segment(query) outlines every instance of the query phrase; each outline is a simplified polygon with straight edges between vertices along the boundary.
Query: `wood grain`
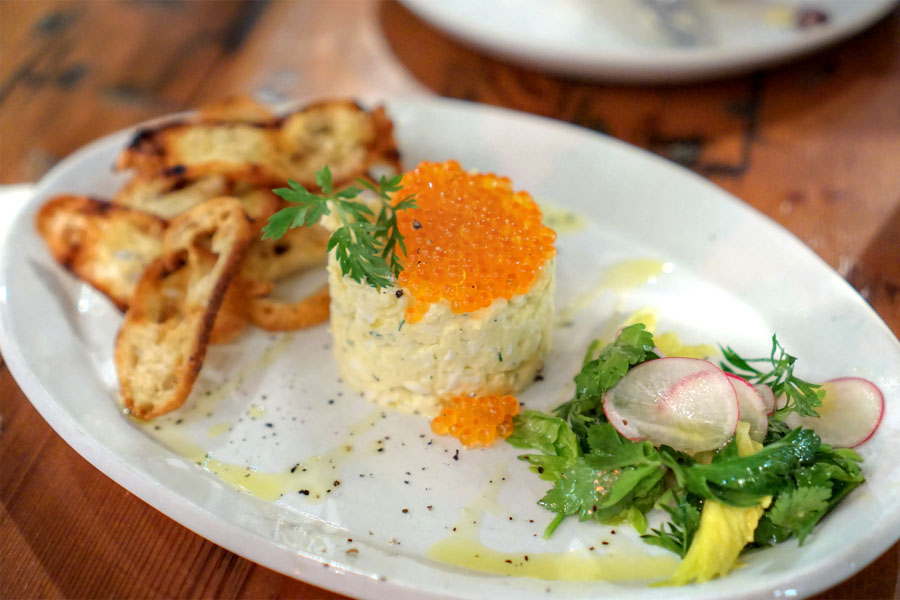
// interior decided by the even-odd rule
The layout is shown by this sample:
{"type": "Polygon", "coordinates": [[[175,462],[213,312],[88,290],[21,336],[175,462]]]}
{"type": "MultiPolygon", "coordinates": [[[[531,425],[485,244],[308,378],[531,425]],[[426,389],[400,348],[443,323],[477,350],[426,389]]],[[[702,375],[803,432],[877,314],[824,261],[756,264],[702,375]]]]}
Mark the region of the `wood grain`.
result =
{"type": "MultiPolygon", "coordinates": [[[[421,21],[395,2],[374,0],[242,1],[104,1],[0,0],[0,183],[36,180],[60,159],[97,137],[142,120],[244,92],[270,100],[346,95],[375,97],[427,92],[532,112],[603,132],[648,149],[704,175],[798,235],[861,292],[896,335],[900,333],[900,29],[900,9],[861,36],[781,68],[704,84],[677,86],[621,86],[563,78],[509,65],[464,46],[421,21]]],[[[24,397],[0,358],[0,595],[7,598],[334,598],[339,596],[267,570],[203,540],[119,487],[70,449],[50,428],[24,397]]],[[[817,598],[900,598],[900,545],[895,545],[868,568],[817,598]]]]}
{"type": "Polygon", "coordinates": [[[0,125],[4,133],[4,142],[0,148],[0,183],[37,180],[53,163],[91,140],[153,116],[181,110],[198,102],[207,80],[239,47],[248,16],[256,3],[230,2],[98,2],[86,0],[69,2],[3,2],[0,6],[0,53],[5,58],[0,63],[0,125]]]}

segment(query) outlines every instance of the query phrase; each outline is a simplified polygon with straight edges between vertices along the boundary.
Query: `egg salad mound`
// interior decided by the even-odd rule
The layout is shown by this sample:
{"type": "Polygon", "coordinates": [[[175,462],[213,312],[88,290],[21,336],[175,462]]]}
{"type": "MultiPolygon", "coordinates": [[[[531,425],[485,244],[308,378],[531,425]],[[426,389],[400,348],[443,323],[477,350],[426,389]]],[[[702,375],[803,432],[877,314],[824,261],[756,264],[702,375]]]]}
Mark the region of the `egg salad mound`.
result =
{"type": "Polygon", "coordinates": [[[405,174],[393,203],[414,197],[415,207],[396,213],[396,225],[404,240],[406,252],[399,256],[403,266],[393,286],[374,287],[346,276],[333,251],[328,266],[331,301],[331,325],[337,358],[344,380],[377,404],[435,415],[442,400],[461,395],[509,394],[521,390],[533,380],[549,350],[555,280],[555,232],[544,225],[540,209],[528,193],[514,190],[509,179],[492,174],[469,173],[453,160],[442,163],[423,163],[405,174]]]}
{"type": "Polygon", "coordinates": [[[331,294],[331,323],[335,353],[343,380],[372,401],[388,407],[431,415],[438,413],[441,399],[468,394],[504,394],[519,391],[532,382],[550,348],[555,273],[554,260],[549,261],[529,291],[508,300],[499,297],[489,306],[470,313],[455,314],[447,301],[435,303],[416,324],[405,320],[410,294],[397,295],[401,288],[374,288],[343,276],[333,257],[328,266],[329,287],[331,294]]]}

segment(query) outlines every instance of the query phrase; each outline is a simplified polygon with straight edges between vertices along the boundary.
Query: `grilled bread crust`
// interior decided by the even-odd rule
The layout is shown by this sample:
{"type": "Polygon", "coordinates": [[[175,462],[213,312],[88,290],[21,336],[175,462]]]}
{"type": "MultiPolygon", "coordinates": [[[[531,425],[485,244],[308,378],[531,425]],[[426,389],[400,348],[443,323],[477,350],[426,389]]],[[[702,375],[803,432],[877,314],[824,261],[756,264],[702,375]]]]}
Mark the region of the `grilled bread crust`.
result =
{"type": "Polygon", "coordinates": [[[210,344],[216,345],[229,343],[237,338],[251,322],[250,315],[250,305],[258,298],[269,294],[274,287],[271,282],[246,278],[239,274],[233,278],[226,291],[222,303],[216,316],[213,328],[210,334],[210,344]]]}
{"type": "Polygon", "coordinates": [[[383,107],[367,112],[350,100],[320,101],[278,118],[268,108],[249,98],[233,98],[200,110],[196,117],[141,130],[119,157],[117,167],[134,171],[131,180],[119,189],[112,202],[84,196],[58,196],[47,201],[36,216],[35,225],[56,260],[81,279],[106,294],[125,315],[115,346],[114,359],[120,383],[119,400],[136,417],[149,419],[180,407],[188,397],[201,367],[208,345],[234,341],[250,323],[268,331],[289,331],[327,321],[330,301],[325,287],[298,302],[282,301],[269,297],[277,281],[326,262],[329,232],[321,226],[294,229],[278,240],[261,240],[261,230],[271,215],[287,204],[271,191],[291,179],[316,190],[315,173],[328,164],[335,186],[343,186],[355,178],[376,179],[379,170],[402,171],[392,125],[383,107]]]}
{"type": "Polygon", "coordinates": [[[270,331],[288,331],[302,329],[316,325],[327,320],[329,316],[330,296],[326,285],[307,297],[297,302],[281,302],[263,297],[253,298],[249,304],[249,318],[254,325],[262,329],[270,331]]]}
{"type": "Polygon", "coordinates": [[[242,275],[252,279],[277,281],[298,272],[319,266],[324,266],[327,258],[327,245],[330,234],[324,227],[316,226],[291,229],[277,240],[256,238],[249,248],[242,267],[242,275]]]}
{"type": "Polygon", "coordinates": [[[211,198],[227,194],[230,190],[229,182],[222,176],[210,176],[191,181],[183,177],[175,176],[159,176],[151,177],[138,174],[125,184],[114,196],[113,203],[144,211],[166,219],[170,219],[211,198]]]}
{"type": "Polygon", "coordinates": [[[180,176],[190,179],[216,175],[261,186],[280,186],[293,179],[308,187],[315,187],[315,172],[324,165],[330,166],[336,186],[364,174],[375,165],[385,165],[399,170],[399,155],[393,136],[391,123],[382,107],[368,112],[349,100],[333,100],[312,104],[284,117],[261,122],[204,120],[202,116],[194,121],[175,122],[139,131],[129,146],[119,157],[117,165],[120,169],[133,169],[144,178],[180,176]]]}
{"type": "Polygon", "coordinates": [[[164,237],[162,255],[148,266],[136,287],[116,340],[114,359],[119,382],[119,401],[130,413],[142,419],[150,419],[179,408],[189,395],[204,360],[214,321],[231,279],[236,273],[253,231],[238,199],[218,198],[199,205],[172,221],[164,237]]]}
{"type": "Polygon", "coordinates": [[[36,227],[56,260],[80,278],[107,295],[120,310],[125,310],[134,287],[147,265],[161,254],[166,221],[156,216],[86,196],[63,195],[52,198],[42,206],[36,217],[36,227]]]}

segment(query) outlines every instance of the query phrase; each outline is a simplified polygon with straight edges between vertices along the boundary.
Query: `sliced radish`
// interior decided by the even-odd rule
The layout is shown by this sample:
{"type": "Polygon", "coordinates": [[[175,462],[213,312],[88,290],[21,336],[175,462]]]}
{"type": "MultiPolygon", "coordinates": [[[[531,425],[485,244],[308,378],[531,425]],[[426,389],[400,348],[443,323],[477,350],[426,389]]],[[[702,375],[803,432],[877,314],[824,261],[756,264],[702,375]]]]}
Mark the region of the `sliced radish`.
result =
{"type": "Polygon", "coordinates": [[[624,436],[633,440],[648,440],[657,446],[665,444],[683,452],[690,453],[716,449],[724,445],[734,434],[739,415],[739,409],[736,392],[724,373],[710,362],[698,359],[672,357],[651,360],[632,368],[604,397],[604,411],[611,424],[624,436]]]}
{"type": "Polygon", "coordinates": [[[787,398],[785,394],[781,394],[775,398],[775,406],[776,410],[780,410],[786,407],[787,403],[787,398]]]}
{"type": "Polygon", "coordinates": [[[774,394],[770,386],[766,384],[758,384],[754,386],[754,388],[763,400],[765,407],[767,416],[771,416],[776,411],[776,402],[774,394]]]}
{"type": "Polygon", "coordinates": [[[801,426],[812,429],[820,436],[823,442],[834,447],[853,448],[867,441],[876,431],[882,419],[884,411],[884,398],[879,388],[869,380],[855,377],[833,379],[823,385],[825,395],[822,401],[822,406],[817,408],[820,417],[801,417],[792,412],[784,421],[792,427],[801,426]]]}
{"type": "Polygon", "coordinates": [[[749,438],[761,443],[765,438],[768,428],[767,410],[761,394],[746,380],[736,375],[729,373],[725,373],[735,390],[740,410],[739,420],[749,424],[749,438]]]}

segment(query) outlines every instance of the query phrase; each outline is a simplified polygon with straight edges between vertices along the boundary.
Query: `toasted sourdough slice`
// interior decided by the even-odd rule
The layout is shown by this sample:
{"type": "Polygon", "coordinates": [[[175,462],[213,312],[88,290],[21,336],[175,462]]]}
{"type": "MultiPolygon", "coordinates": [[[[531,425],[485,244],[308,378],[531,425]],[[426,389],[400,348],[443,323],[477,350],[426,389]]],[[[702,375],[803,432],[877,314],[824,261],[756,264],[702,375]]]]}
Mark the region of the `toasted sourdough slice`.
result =
{"type": "Polygon", "coordinates": [[[253,324],[262,329],[269,331],[290,331],[310,327],[326,321],[329,315],[330,296],[326,285],[302,300],[295,302],[281,302],[263,297],[252,298],[249,305],[249,318],[253,324]]]}
{"type": "Polygon", "coordinates": [[[231,182],[221,175],[215,175],[193,180],[180,176],[168,176],[148,177],[138,174],[123,186],[112,200],[115,204],[147,212],[165,219],[171,219],[212,198],[230,195],[240,200],[248,217],[258,229],[262,228],[267,220],[281,205],[281,201],[270,189],[257,187],[249,184],[231,182]]]}
{"type": "Polygon", "coordinates": [[[327,165],[331,171],[335,186],[362,176],[374,165],[384,165],[399,173],[401,169],[398,150],[393,135],[393,126],[382,106],[369,113],[365,111],[352,101],[334,100],[315,104],[286,116],[277,132],[277,142],[279,150],[286,155],[288,164],[287,177],[309,186],[315,185],[315,172],[327,165]]]}
{"type": "MultiPolygon", "coordinates": [[[[42,207],[36,218],[36,226],[55,258],[82,280],[104,293],[122,312],[127,309],[136,284],[147,266],[161,255],[166,221],[144,212],[112,204],[108,201],[80,196],[59,196],[53,198],[42,207]]],[[[269,241],[263,242],[255,234],[251,248],[261,244],[263,249],[256,251],[253,263],[256,275],[245,279],[232,291],[231,286],[217,315],[210,342],[215,344],[231,342],[249,323],[248,306],[249,298],[267,294],[271,287],[267,280],[281,277],[319,262],[312,243],[297,249],[292,236],[279,252],[271,252],[269,241]]],[[[253,189],[241,193],[241,203],[248,216],[253,216],[254,233],[276,209],[278,199],[267,190],[253,189]]],[[[324,245],[320,252],[324,260],[324,245]]]]}
{"type": "Polygon", "coordinates": [[[251,235],[251,228],[240,203],[237,199],[219,198],[201,204],[172,221],[164,237],[163,254],[149,265],[137,285],[116,340],[114,359],[119,382],[119,400],[130,413],[142,419],[150,419],[176,409],[184,403],[202,366],[214,320],[229,283],[236,272],[251,235]]]}
{"type": "Polygon", "coordinates": [[[251,306],[255,299],[269,294],[273,288],[272,282],[248,279],[238,274],[232,280],[227,289],[220,307],[216,315],[215,322],[210,335],[210,344],[216,345],[229,343],[237,338],[251,322],[250,315],[251,306]]]}
{"type": "Polygon", "coordinates": [[[147,177],[139,174],[126,183],[116,194],[113,200],[116,204],[141,210],[166,219],[170,219],[209,199],[226,194],[229,190],[229,182],[223,176],[211,176],[192,181],[180,176],[167,176],[147,177]]]}
{"type": "MultiPolygon", "coordinates": [[[[162,177],[147,179],[138,175],[122,189],[116,197],[115,203],[124,203],[161,215],[173,217],[220,194],[223,190],[232,189],[235,197],[239,199],[251,224],[254,234],[241,268],[241,277],[235,279],[229,287],[218,312],[210,338],[210,344],[223,344],[235,340],[250,323],[250,304],[254,299],[269,293],[272,287],[270,282],[316,266],[325,265],[328,233],[323,227],[299,228],[292,230],[280,240],[263,240],[259,233],[268,219],[281,206],[281,200],[269,190],[240,183],[232,184],[220,176],[212,176],[189,182],[182,177],[162,177]]],[[[120,298],[120,307],[125,310],[131,290],[130,286],[120,298]]],[[[291,322],[290,318],[278,317],[279,322],[291,322]]]]}
{"type": "Polygon", "coordinates": [[[161,255],[166,221],[153,215],[125,207],[117,206],[107,201],[89,197],[64,195],[53,197],[42,206],[36,217],[36,227],[57,261],[77,276],[105,294],[122,310],[126,309],[135,285],[149,263],[161,255]]]}
{"type": "Polygon", "coordinates": [[[254,239],[261,239],[260,233],[270,217],[281,207],[282,200],[269,189],[252,186],[245,184],[236,184],[232,195],[240,201],[251,224],[254,232],[254,239]]]}
{"type": "Polygon", "coordinates": [[[246,181],[268,186],[282,181],[282,161],[273,141],[273,123],[257,124],[237,122],[174,122],[156,128],[141,130],[120,157],[117,164],[120,169],[132,168],[145,177],[169,176],[176,175],[192,179],[218,174],[234,180],[246,181]]]}
{"type": "Polygon", "coordinates": [[[191,179],[218,174],[232,180],[271,186],[283,185],[289,178],[314,188],[316,171],[326,165],[330,166],[336,185],[363,175],[373,166],[383,164],[399,171],[399,155],[393,136],[391,123],[382,107],[368,113],[350,100],[333,100],[310,105],[282,118],[260,123],[237,121],[198,120],[177,122],[139,131],[127,149],[120,155],[117,165],[120,169],[132,168],[146,178],[177,175],[191,179]]]}
{"type": "Polygon", "coordinates": [[[311,227],[292,228],[283,236],[277,240],[256,238],[251,245],[242,265],[242,276],[252,279],[276,281],[293,274],[317,266],[323,266],[327,260],[327,246],[330,233],[323,227],[318,225],[311,227]]]}

